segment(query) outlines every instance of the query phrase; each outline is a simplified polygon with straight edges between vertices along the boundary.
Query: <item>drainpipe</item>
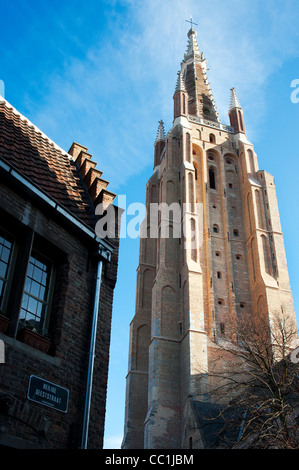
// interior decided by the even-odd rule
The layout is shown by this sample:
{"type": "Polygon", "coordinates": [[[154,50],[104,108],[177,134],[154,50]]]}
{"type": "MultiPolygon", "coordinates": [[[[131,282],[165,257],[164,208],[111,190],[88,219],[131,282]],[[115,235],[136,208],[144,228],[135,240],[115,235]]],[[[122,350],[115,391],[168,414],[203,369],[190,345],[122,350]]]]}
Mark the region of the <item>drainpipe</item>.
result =
{"type": "Polygon", "coordinates": [[[89,426],[90,409],[92,388],[95,351],[96,338],[97,326],[98,314],[100,299],[101,281],[102,275],[103,261],[99,259],[97,270],[97,277],[93,312],[92,327],[90,343],[89,357],[88,372],[86,390],[85,404],[84,413],[83,428],[81,446],[82,449],[87,449],[88,434],[89,426]]]}

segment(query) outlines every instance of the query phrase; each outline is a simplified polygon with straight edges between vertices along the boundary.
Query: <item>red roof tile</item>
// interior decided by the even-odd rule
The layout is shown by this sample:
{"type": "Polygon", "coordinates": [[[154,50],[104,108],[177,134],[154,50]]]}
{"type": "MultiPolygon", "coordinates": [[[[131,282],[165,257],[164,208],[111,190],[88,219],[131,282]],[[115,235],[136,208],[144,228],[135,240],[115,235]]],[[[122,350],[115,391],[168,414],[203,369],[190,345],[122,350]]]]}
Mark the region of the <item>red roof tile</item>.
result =
{"type": "Polygon", "coordinates": [[[4,158],[8,164],[12,165],[41,189],[83,222],[94,228],[95,223],[94,212],[92,204],[75,162],[69,154],[61,149],[38,129],[12,107],[5,101],[0,101],[0,156],[4,158]]]}

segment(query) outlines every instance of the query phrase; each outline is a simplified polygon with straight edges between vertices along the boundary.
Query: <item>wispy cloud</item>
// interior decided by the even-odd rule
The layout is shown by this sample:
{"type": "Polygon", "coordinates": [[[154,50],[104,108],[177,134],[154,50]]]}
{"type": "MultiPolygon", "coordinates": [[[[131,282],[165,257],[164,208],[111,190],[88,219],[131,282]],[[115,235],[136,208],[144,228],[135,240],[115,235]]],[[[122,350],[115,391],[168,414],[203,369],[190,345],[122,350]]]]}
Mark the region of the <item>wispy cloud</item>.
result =
{"type": "Polygon", "coordinates": [[[149,0],[137,1],[127,0],[120,3],[126,8],[125,18],[115,10],[110,25],[110,41],[103,44],[100,40],[88,48],[83,56],[69,58],[63,67],[49,75],[45,90],[47,94],[39,108],[31,112],[33,120],[64,148],[75,140],[87,146],[98,161],[105,178],[113,180],[114,189],[123,184],[131,177],[138,174],[148,165],[152,166],[153,143],[159,118],[164,119],[167,131],[172,124],[172,97],[179,68],[187,43],[188,24],[184,21],[192,15],[197,26],[199,44],[205,55],[210,69],[208,76],[222,122],[228,122],[229,89],[235,85],[240,100],[246,112],[247,129],[251,135],[256,133],[263,117],[264,87],[272,72],[290,56],[298,54],[295,43],[298,36],[294,12],[296,1],[285,1],[283,10],[273,1],[261,2],[257,0],[220,2],[216,0],[175,0],[167,1],[149,0]],[[286,34],[291,29],[292,35],[286,34]]]}
{"type": "Polygon", "coordinates": [[[235,86],[245,110],[251,132],[256,135],[263,113],[265,86],[274,70],[282,66],[283,62],[293,56],[299,56],[297,45],[299,36],[297,22],[298,3],[294,0],[283,2],[272,0],[261,2],[257,0],[232,0],[224,2],[217,0],[177,0],[162,2],[153,0],[142,3],[136,13],[141,23],[142,18],[147,18],[143,31],[144,43],[150,44],[151,60],[156,62],[156,71],[162,77],[160,87],[163,110],[170,112],[165,99],[169,100],[173,79],[174,66],[178,67],[183,56],[183,46],[186,42],[186,20],[192,14],[198,34],[199,45],[207,60],[209,70],[208,75],[221,119],[226,123],[229,103],[230,87],[235,86]]]}

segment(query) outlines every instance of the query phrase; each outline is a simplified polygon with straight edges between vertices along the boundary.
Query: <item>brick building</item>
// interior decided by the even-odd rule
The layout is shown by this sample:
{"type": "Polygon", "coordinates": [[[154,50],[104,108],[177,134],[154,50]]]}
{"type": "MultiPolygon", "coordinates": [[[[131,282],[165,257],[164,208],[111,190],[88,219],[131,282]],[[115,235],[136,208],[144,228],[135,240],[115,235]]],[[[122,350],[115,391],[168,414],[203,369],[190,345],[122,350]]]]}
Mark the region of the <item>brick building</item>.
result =
{"type": "Polygon", "coordinates": [[[151,205],[165,203],[179,208],[178,217],[160,212],[155,236],[151,235],[152,220],[143,222],[148,235],[140,240],[139,266],[137,271],[136,308],[130,332],[129,367],[127,381],[125,425],[123,448],[146,448],[153,449],[188,448],[190,442],[199,447],[205,447],[201,425],[208,402],[211,371],[220,356],[221,346],[228,339],[234,341],[231,326],[241,319],[265,320],[272,326],[276,312],[282,312],[296,324],[273,176],[258,168],[258,160],[252,144],[246,135],[242,109],[234,89],[231,89],[230,126],[220,123],[206,73],[206,61],[199,49],[195,30],[191,28],[188,34],[188,46],[178,76],[174,97],[174,118],[172,127],[166,135],[161,120],[155,144],[154,171],[147,184],[146,193],[147,215],[151,205]]]}
{"type": "Polygon", "coordinates": [[[0,96],[0,293],[1,349],[5,349],[4,361],[1,365],[0,398],[0,446],[19,448],[102,448],[103,442],[112,306],[118,263],[118,234],[112,239],[97,238],[95,230],[97,221],[95,209],[101,202],[104,206],[112,205],[115,195],[107,189],[107,185],[86,147],[73,143],[68,153],[61,149],[0,96]]]}

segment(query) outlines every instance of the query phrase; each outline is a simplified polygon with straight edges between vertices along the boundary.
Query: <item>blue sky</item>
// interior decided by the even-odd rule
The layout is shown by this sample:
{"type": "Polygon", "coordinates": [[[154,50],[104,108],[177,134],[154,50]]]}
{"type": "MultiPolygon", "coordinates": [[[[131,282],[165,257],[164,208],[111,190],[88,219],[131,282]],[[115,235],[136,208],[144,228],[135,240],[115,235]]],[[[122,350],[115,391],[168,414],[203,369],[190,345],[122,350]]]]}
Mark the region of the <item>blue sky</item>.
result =
{"type": "MultiPolygon", "coordinates": [[[[0,79],[5,82],[5,98],[61,147],[68,150],[72,142],[76,141],[88,147],[104,177],[110,182],[109,189],[120,195],[126,195],[127,203],[145,201],[145,185],[153,170],[153,147],[159,120],[164,119],[166,132],[171,128],[173,112],[172,99],[178,71],[186,49],[188,26],[185,20],[193,16],[198,36],[199,47],[204,53],[209,67],[208,76],[222,123],[230,123],[227,116],[231,86],[235,87],[243,109],[248,138],[255,146],[260,168],[274,174],[291,283],[297,315],[299,311],[299,253],[297,249],[298,230],[299,170],[298,139],[299,103],[291,102],[291,82],[299,77],[299,0],[189,0],[118,0],[112,1],[90,0],[84,2],[76,0],[0,1],[1,37],[0,58],[0,79]]],[[[129,324],[134,314],[139,239],[121,239],[119,273],[114,302],[105,441],[105,448],[118,448],[123,434],[125,387],[128,359],[129,324]]]]}

